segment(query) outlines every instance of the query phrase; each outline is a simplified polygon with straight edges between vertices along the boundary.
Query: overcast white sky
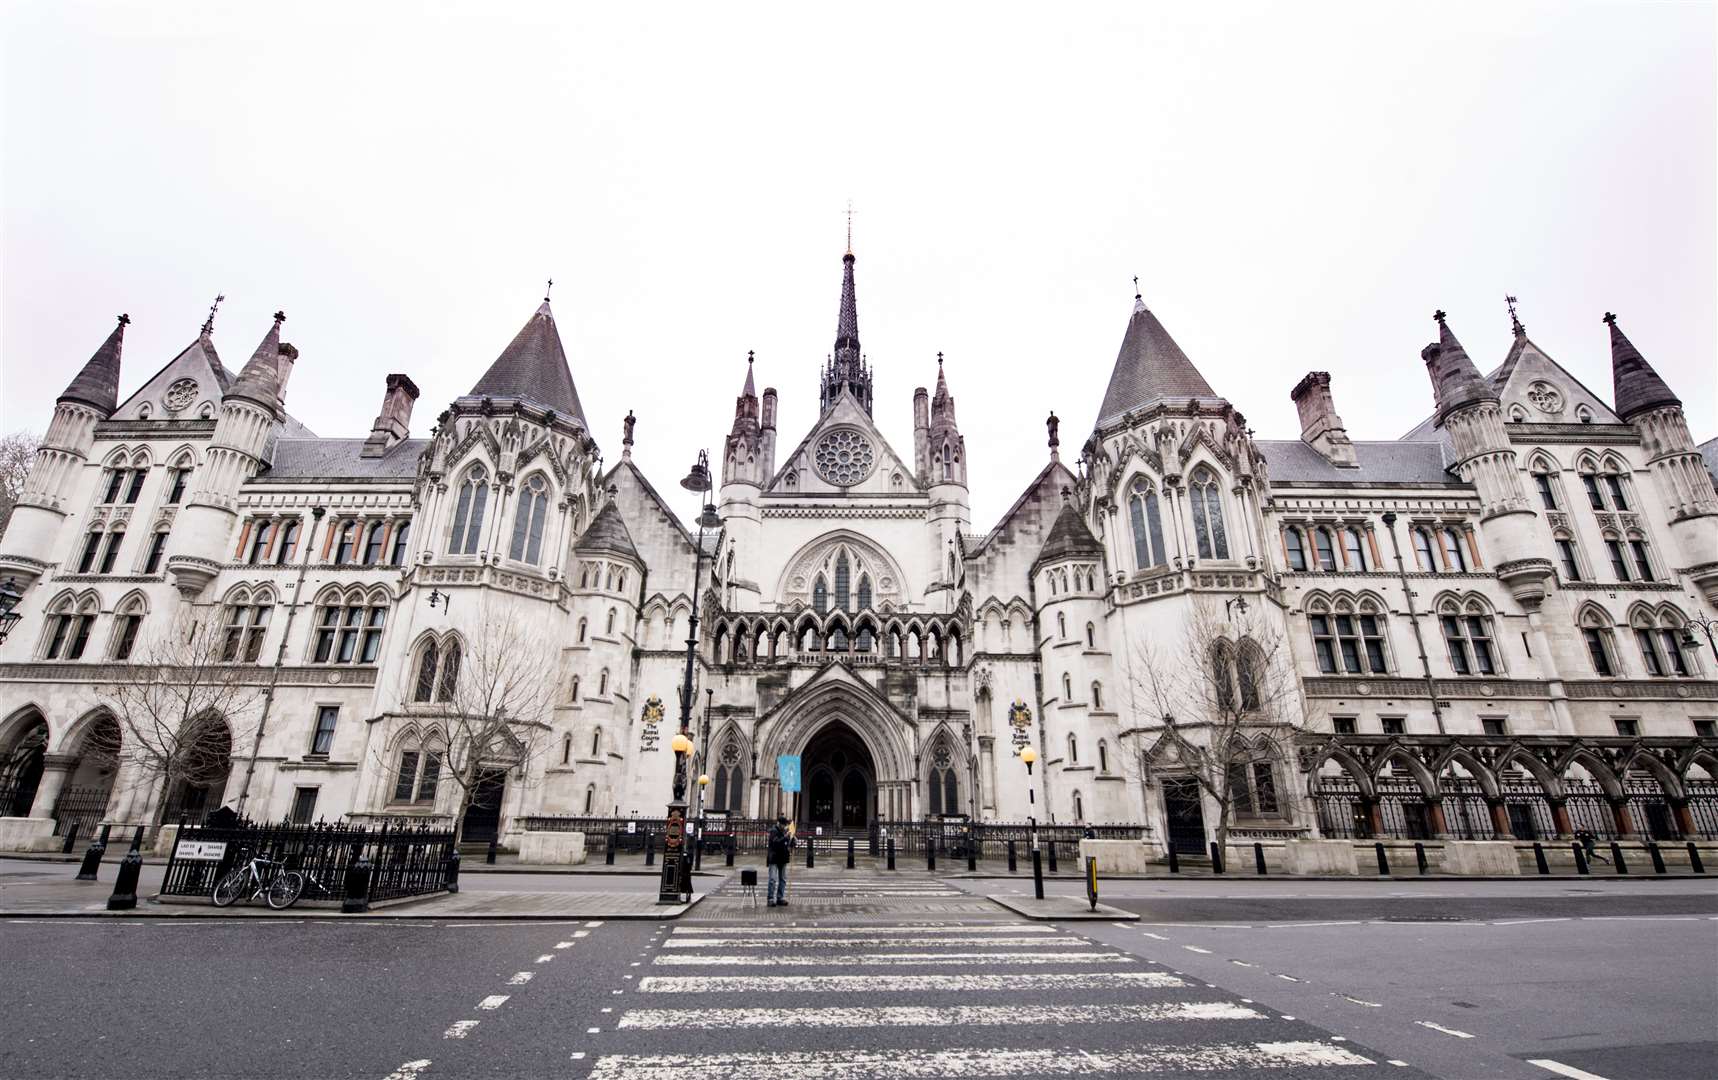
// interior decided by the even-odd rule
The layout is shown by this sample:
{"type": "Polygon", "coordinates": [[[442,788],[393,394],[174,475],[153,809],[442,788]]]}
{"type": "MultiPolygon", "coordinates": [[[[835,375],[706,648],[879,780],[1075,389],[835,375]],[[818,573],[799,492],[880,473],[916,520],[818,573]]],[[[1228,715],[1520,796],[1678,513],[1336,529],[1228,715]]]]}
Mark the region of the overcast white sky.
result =
{"type": "Polygon", "coordinates": [[[1097,411],[1140,277],[1147,301],[1206,376],[1268,438],[1299,434],[1288,390],[1307,369],[1331,370],[1337,406],[1355,438],[1396,438],[1430,411],[1420,351],[1439,306],[1482,369],[1499,363],[1510,342],[1503,294],[1514,292],[1533,340],[1608,399],[1607,309],[1685,401],[1697,439],[1715,435],[1715,17],[1712,3],[1068,5],[746,5],[502,5],[9,3],[5,6],[0,430],[45,428],[54,399],[123,311],[130,313],[122,396],[189,342],[216,292],[226,293],[215,340],[229,368],[239,368],[280,307],[300,355],[287,406],[321,435],[366,434],[389,371],[407,371],[423,390],[413,434],[477,378],[533,310],[550,275],[559,325],[589,420],[612,463],[627,409],[639,413],[637,458],[660,487],[671,488],[700,446],[720,446],[752,348],[761,384],[780,388],[783,453],[815,420],[818,365],[833,343],[846,203],[853,199],[862,344],[877,372],[877,421],[910,460],[912,388],[933,383],[941,350],[972,460],[974,529],[987,530],[1045,460],[1043,415],[1054,407],[1073,458],[1097,411]]]}

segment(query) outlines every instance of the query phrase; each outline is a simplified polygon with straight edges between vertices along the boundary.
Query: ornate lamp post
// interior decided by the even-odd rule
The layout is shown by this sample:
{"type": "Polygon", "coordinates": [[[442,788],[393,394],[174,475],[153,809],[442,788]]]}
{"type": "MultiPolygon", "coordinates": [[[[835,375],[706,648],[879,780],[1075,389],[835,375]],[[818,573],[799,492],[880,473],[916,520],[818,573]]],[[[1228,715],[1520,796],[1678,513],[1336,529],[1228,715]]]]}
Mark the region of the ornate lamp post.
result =
{"type": "Polygon", "coordinates": [[[7,577],[0,585],[0,644],[4,643],[10,633],[21,619],[21,615],[15,610],[22,597],[13,578],[7,577]]]}
{"type": "Polygon", "coordinates": [[[690,754],[694,746],[691,737],[691,712],[698,632],[704,534],[706,530],[719,528],[721,523],[710,497],[712,489],[707,452],[701,450],[695,464],[681,483],[682,488],[700,495],[703,508],[698,521],[699,529],[695,551],[695,573],[688,633],[685,676],[680,696],[680,726],[670,744],[675,754],[672,788],[665,825],[662,873],[660,878],[658,904],[688,903],[691,898],[691,861],[686,857],[685,832],[687,808],[686,792],[690,754]]]}
{"type": "MultiPolygon", "coordinates": [[[[1718,659],[1718,636],[1718,620],[1714,620],[1700,613],[1696,613],[1689,621],[1689,625],[1685,626],[1683,635],[1680,642],[1681,647],[1689,650],[1698,649],[1699,645],[1691,627],[1696,626],[1700,627],[1704,634],[1715,659],[1718,659]]],[[[0,625],[0,641],[4,640],[4,627],[0,625]]],[[[5,601],[0,601],[2,607],[5,601]]]]}

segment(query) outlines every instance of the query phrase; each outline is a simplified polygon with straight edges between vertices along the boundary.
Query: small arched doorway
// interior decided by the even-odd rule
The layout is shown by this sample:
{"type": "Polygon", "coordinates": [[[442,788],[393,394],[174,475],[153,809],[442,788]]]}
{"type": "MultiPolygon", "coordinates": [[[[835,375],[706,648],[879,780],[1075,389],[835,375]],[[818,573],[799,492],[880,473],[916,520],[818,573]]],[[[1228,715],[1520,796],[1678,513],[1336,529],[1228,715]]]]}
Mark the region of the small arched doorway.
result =
{"type": "Polygon", "coordinates": [[[43,761],[49,734],[46,722],[37,714],[32,721],[23,724],[9,744],[0,748],[0,816],[26,817],[30,815],[43,772],[43,761]]]}
{"type": "Polygon", "coordinates": [[[838,720],[826,725],[811,738],[802,755],[802,770],[805,777],[805,793],[801,801],[799,815],[801,827],[860,831],[868,827],[874,814],[876,786],[874,762],[866,743],[845,723],[838,720]]]}
{"type": "Polygon", "coordinates": [[[233,740],[231,729],[222,716],[211,713],[186,724],[182,734],[170,740],[162,740],[160,759],[169,771],[167,795],[160,818],[163,823],[173,823],[183,818],[190,824],[199,825],[207,815],[222,805],[232,764],[233,740]]]}

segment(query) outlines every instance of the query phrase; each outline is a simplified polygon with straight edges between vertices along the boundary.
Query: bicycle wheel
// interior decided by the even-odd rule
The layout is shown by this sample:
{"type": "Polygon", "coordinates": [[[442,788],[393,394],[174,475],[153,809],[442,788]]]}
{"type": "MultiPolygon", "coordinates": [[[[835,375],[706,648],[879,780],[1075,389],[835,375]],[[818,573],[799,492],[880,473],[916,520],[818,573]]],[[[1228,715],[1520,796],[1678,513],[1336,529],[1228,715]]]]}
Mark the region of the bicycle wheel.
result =
{"type": "Polygon", "coordinates": [[[250,876],[248,868],[240,867],[232,870],[216,885],[212,897],[214,905],[218,907],[230,906],[250,891],[250,876]]]}
{"type": "Polygon", "coordinates": [[[277,874],[271,882],[266,894],[266,900],[270,908],[277,910],[283,910],[290,907],[300,898],[304,885],[304,878],[299,872],[287,871],[277,874]]]}

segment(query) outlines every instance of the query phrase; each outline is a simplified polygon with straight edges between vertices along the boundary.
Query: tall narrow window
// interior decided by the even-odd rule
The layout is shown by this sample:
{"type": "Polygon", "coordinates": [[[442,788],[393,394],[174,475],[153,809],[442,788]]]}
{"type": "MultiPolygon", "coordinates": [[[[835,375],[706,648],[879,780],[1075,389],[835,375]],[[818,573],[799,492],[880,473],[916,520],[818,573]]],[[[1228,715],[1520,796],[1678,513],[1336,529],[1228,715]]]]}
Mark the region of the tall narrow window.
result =
{"type": "Polygon", "coordinates": [[[339,565],[346,565],[351,563],[355,548],[357,526],[355,522],[348,521],[339,526],[334,557],[334,564],[339,565]]]}
{"type": "Polygon", "coordinates": [[[1436,572],[1438,568],[1429,531],[1423,528],[1413,528],[1412,534],[1418,569],[1423,572],[1436,572]]]}
{"type": "Polygon", "coordinates": [[[478,549],[487,499],[488,489],[486,474],[480,466],[469,471],[459,490],[449,548],[450,554],[475,554],[478,549]]]}
{"type": "Polygon", "coordinates": [[[1309,615],[1309,625],[1313,638],[1319,669],[1322,673],[1333,674],[1337,672],[1336,647],[1329,616],[1322,614],[1309,615]]]}
{"type": "Polygon", "coordinates": [[[1441,619],[1452,669],[1458,675],[1472,675],[1472,665],[1466,637],[1463,633],[1460,618],[1453,615],[1445,615],[1441,619]]]}
{"type": "Polygon", "coordinates": [[[275,526],[273,522],[268,520],[262,520],[254,523],[249,555],[247,561],[254,566],[267,561],[275,526]]]}
{"type": "Polygon", "coordinates": [[[1630,582],[1630,574],[1622,543],[1614,537],[1606,537],[1604,543],[1614,574],[1619,582],[1630,582]]]}
{"type": "Polygon", "coordinates": [[[399,523],[394,533],[389,561],[390,566],[399,566],[403,565],[408,547],[411,523],[408,521],[399,523]]]}
{"type": "Polygon", "coordinates": [[[1596,476],[1590,472],[1582,472],[1581,477],[1583,488],[1587,496],[1591,509],[1598,511],[1606,509],[1598,484],[1596,476]]]}
{"type": "Polygon", "coordinates": [[[823,614],[828,611],[828,589],[827,584],[823,576],[819,575],[814,583],[813,596],[813,607],[816,613],[823,614]]]}
{"type": "Polygon", "coordinates": [[[1655,581],[1655,575],[1653,571],[1646,541],[1636,538],[1629,541],[1630,550],[1633,556],[1638,578],[1645,582],[1655,581]]]}
{"type": "Polygon", "coordinates": [[[1362,614],[1358,618],[1368,668],[1371,673],[1377,674],[1388,672],[1384,646],[1378,618],[1371,614],[1362,614]]]}
{"type": "Polygon", "coordinates": [[[1338,564],[1334,542],[1330,530],[1323,528],[1316,528],[1313,532],[1314,543],[1317,555],[1319,569],[1326,572],[1334,572],[1338,564]]]}
{"type": "Polygon", "coordinates": [[[141,625],[143,614],[141,602],[135,600],[128,604],[118,617],[112,657],[117,660],[128,660],[132,654],[141,625]]]}
{"type": "Polygon", "coordinates": [[[103,504],[112,504],[118,502],[123,489],[126,472],[123,468],[111,470],[108,475],[107,485],[102,500],[103,504]]]}
{"type": "Polygon", "coordinates": [[[116,528],[107,534],[105,547],[102,555],[99,572],[103,574],[111,573],[117,561],[119,550],[125,535],[123,528],[116,528]]]}
{"type": "Polygon", "coordinates": [[[424,703],[432,700],[439,655],[439,650],[435,641],[431,640],[425,644],[420,657],[413,699],[416,702],[424,703]]]}
{"type": "Polygon", "coordinates": [[[1584,627],[1583,636],[1596,674],[1603,677],[1611,677],[1615,675],[1615,668],[1612,662],[1605,631],[1594,627],[1584,627]]]}
{"type": "Polygon", "coordinates": [[[1068,759],[1070,764],[1078,764],[1078,748],[1077,739],[1075,735],[1071,733],[1068,736],[1068,759]]]}
{"type": "Polygon", "coordinates": [[[1134,480],[1129,501],[1130,522],[1133,534],[1137,569],[1142,570],[1155,565],[1160,566],[1168,563],[1164,544],[1158,495],[1143,476],[1134,480]]]}
{"type": "Polygon", "coordinates": [[[1646,671],[1649,676],[1660,677],[1668,674],[1653,631],[1637,627],[1635,634],[1646,671]]]}
{"type": "Polygon", "coordinates": [[[1607,473],[1604,478],[1607,492],[1610,496],[1613,509],[1617,511],[1627,511],[1631,509],[1626,497],[1620,476],[1614,473],[1607,473]]]}
{"type": "Polygon", "coordinates": [[[301,529],[301,521],[295,517],[285,521],[282,526],[275,560],[278,565],[286,565],[295,558],[301,529]]]}
{"type": "Polygon", "coordinates": [[[1338,614],[1335,618],[1339,651],[1342,658],[1344,670],[1350,673],[1363,673],[1364,668],[1361,662],[1361,646],[1353,616],[1348,614],[1338,614]]]}
{"type": "Polygon", "coordinates": [[[149,469],[145,467],[136,469],[131,472],[129,485],[126,493],[125,502],[129,504],[137,504],[149,469]]]}
{"type": "Polygon", "coordinates": [[[165,530],[153,534],[144,567],[144,574],[154,574],[159,571],[169,534],[165,530]]]}
{"type": "Polygon", "coordinates": [[[401,753],[393,796],[394,800],[403,802],[412,801],[420,757],[419,750],[408,750],[401,753]]]}
{"type": "Polygon", "coordinates": [[[1205,558],[1227,559],[1229,555],[1220,496],[1215,475],[1202,466],[1194,475],[1189,487],[1190,509],[1193,517],[1195,537],[1199,556],[1205,558]]]}
{"type": "MultiPolygon", "coordinates": [[[[453,699],[457,686],[462,660],[462,649],[457,640],[448,644],[441,665],[436,694],[436,701],[446,702],[453,699]]],[[[576,688],[577,678],[574,682],[576,698],[576,688]]]]}
{"type": "Polygon", "coordinates": [[[98,531],[92,531],[86,535],[84,546],[78,562],[78,572],[87,574],[93,570],[100,548],[102,533],[98,531]]]}
{"type": "Polygon", "coordinates": [[[327,755],[331,752],[339,710],[338,706],[325,706],[318,706],[310,753],[314,755],[327,755]]]}
{"type": "Polygon", "coordinates": [[[1558,552],[1565,580],[1573,582],[1578,582],[1582,580],[1577,556],[1573,542],[1569,537],[1559,536],[1554,539],[1554,544],[1558,552]]]}
{"type": "Polygon", "coordinates": [[[868,575],[862,574],[859,582],[857,610],[864,611],[872,608],[873,598],[871,582],[868,575]]]}
{"type": "Polygon", "coordinates": [[[1559,510],[1551,475],[1544,473],[1534,473],[1535,484],[1544,509],[1549,510],[1559,510]]]}
{"type": "Polygon", "coordinates": [[[1464,572],[1468,569],[1461,536],[1459,532],[1453,528],[1446,527],[1441,532],[1445,556],[1448,569],[1457,572],[1464,572]]]}
{"type": "Polygon", "coordinates": [[[378,564],[381,560],[385,538],[386,524],[380,521],[376,521],[369,524],[366,528],[362,559],[362,565],[371,566],[378,564]]]}
{"type": "Polygon", "coordinates": [[[1300,530],[1294,527],[1285,527],[1282,532],[1286,557],[1290,569],[1296,571],[1304,571],[1308,569],[1305,547],[1300,530]]]}
{"type": "Polygon", "coordinates": [[[541,474],[535,474],[522,486],[516,512],[509,557],[535,565],[540,563],[542,543],[547,504],[547,483],[541,474]]]}
{"type": "Polygon", "coordinates": [[[843,552],[838,555],[835,565],[835,609],[844,612],[850,611],[850,568],[847,553],[843,552]]]}
{"type": "Polygon", "coordinates": [[[1343,530],[1344,551],[1346,559],[1346,569],[1351,572],[1363,571],[1368,568],[1365,552],[1365,543],[1359,529],[1350,527],[1343,530]]]}
{"type": "Polygon", "coordinates": [[[176,505],[181,502],[185,494],[191,469],[183,467],[178,467],[170,470],[166,503],[170,505],[176,505]]]}

